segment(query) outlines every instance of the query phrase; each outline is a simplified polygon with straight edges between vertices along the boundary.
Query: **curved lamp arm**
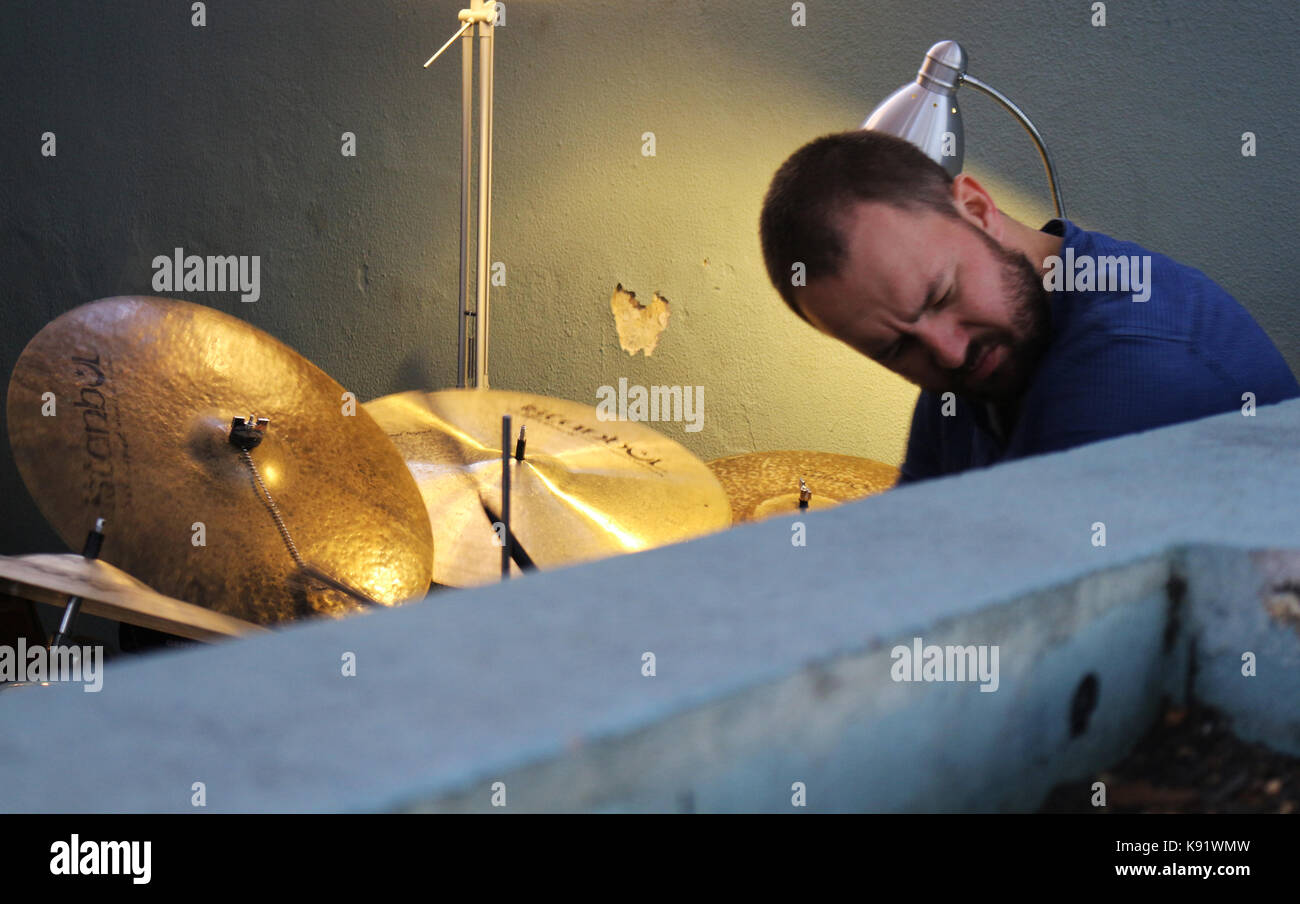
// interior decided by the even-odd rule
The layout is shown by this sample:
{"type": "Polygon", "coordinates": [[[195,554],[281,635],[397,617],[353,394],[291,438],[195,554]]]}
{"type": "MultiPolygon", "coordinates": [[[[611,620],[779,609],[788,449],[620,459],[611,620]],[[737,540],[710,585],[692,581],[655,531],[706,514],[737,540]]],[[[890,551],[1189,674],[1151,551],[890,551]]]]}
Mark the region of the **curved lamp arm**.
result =
{"type": "Polygon", "coordinates": [[[994,99],[1017,118],[1033,140],[1041,157],[1048,175],[1056,216],[1064,220],[1065,216],[1055,169],[1040,133],[1029,119],[1011,100],[989,85],[966,73],[961,73],[960,80],[962,84],[967,84],[994,99]]]}

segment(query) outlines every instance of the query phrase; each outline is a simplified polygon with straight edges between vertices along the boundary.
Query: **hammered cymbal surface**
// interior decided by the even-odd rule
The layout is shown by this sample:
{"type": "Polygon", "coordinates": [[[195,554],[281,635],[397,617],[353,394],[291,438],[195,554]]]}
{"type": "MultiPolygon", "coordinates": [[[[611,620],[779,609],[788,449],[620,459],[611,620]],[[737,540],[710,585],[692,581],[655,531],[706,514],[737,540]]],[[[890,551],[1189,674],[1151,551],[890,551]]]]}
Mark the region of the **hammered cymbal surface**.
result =
{"type": "Polygon", "coordinates": [[[425,498],[438,550],[433,580],[446,585],[469,586],[500,579],[500,551],[488,512],[501,513],[501,416],[511,414],[514,432],[526,425],[526,452],[523,463],[511,459],[512,533],[539,568],[556,567],[681,541],[729,526],[732,517],[724,490],[706,466],[683,446],[639,422],[601,421],[595,408],[572,401],[504,390],[468,389],[394,394],[366,403],[366,407],[405,457],[425,498]]]}
{"type": "Polygon", "coordinates": [[[433,543],[423,503],[404,461],[376,423],[354,402],[349,412],[343,387],[288,346],[236,317],[189,302],[144,296],[124,296],[92,302],[59,316],[33,338],[20,356],[9,385],[7,418],[15,462],[36,505],[70,548],[79,551],[97,516],[107,520],[100,558],[141,579],[160,593],[261,625],[314,614],[342,615],[359,607],[348,595],[302,578],[237,449],[227,441],[233,416],[269,417],[267,436],[250,454],[307,564],[389,606],[428,592],[433,543]]]}
{"type": "Polygon", "coordinates": [[[736,522],[761,520],[774,515],[798,512],[799,479],[804,479],[813,495],[811,508],[825,507],[828,502],[836,504],[883,492],[896,484],[899,474],[898,468],[873,460],[840,454],[809,451],[784,450],[751,453],[721,458],[709,462],[708,466],[726,489],[736,522]]]}

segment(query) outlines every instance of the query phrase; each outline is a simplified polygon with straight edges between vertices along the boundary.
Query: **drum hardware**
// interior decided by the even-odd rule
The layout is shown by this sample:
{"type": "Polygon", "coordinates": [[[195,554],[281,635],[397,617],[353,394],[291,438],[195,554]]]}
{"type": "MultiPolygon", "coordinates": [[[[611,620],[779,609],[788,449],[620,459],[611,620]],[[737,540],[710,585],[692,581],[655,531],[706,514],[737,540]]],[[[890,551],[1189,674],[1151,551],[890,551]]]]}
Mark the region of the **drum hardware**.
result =
{"type": "MultiPolygon", "coordinates": [[[[494,525],[501,525],[501,537],[499,542],[503,543],[501,562],[501,580],[507,580],[511,575],[510,562],[514,562],[517,567],[524,571],[534,571],[538,568],[512,531],[510,521],[510,457],[508,452],[511,435],[511,415],[502,415],[502,515],[498,518],[485,501],[483,509],[494,525]]],[[[518,462],[523,462],[524,458],[526,425],[521,425],[519,435],[515,445],[514,459],[518,462]]]]}
{"type": "Polygon", "coordinates": [[[250,415],[246,418],[235,416],[232,420],[229,437],[229,442],[244,452],[248,452],[257,447],[261,442],[269,425],[269,418],[250,415]]]}
{"type": "Polygon", "coordinates": [[[898,481],[898,469],[873,460],[840,454],[805,451],[773,451],[743,454],[714,460],[707,465],[726,489],[737,522],[754,521],[778,515],[788,515],[828,508],[886,490],[898,481]]]}
{"type": "MultiPolygon", "coordinates": [[[[736,521],[822,508],[882,490],[896,482],[898,470],[866,459],[807,452],[756,453],[703,464],[683,447],[643,423],[603,421],[590,405],[536,395],[487,389],[400,393],[366,403],[354,418],[338,411],[343,388],[296,353],[236,318],[181,301],[125,296],[91,303],[53,320],[25,349],[11,380],[8,409],[15,459],[38,505],[66,540],[74,518],[83,518],[88,498],[97,499],[115,525],[113,538],[88,538],[82,558],[117,563],[177,596],[240,622],[272,623],[308,614],[342,614],[359,606],[391,605],[428,591],[431,576],[439,585],[460,586],[672,543],[726,527],[736,521]],[[73,403],[73,417],[34,417],[47,386],[73,403]],[[155,424],[147,443],[130,444],[123,427],[146,416],[155,424]],[[85,459],[95,480],[73,492],[66,474],[85,459]],[[175,541],[192,519],[216,548],[175,541]],[[246,490],[235,488],[246,480],[277,531],[273,543],[246,490]],[[220,419],[233,407],[259,413],[220,419]]],[[[67,636],[82,604],[70,597],[55,642],[67,636]]],[[[170,632],[175,624],[156,618],[140,626],[170,632]]]]}
{"type": "Polygon", "coordinates": [[[513,545],[511,527],[511,492],[510,481],[511,477],[510,446],[512,435],[511,425],[512,421],[510,414],[502,415],[501,470],[502,525],[501,576],[502,581],[510,579],[510,566],[512,559],[510,552],[513,545]]]}
{"type": "MultiPolygon", "coordinates": [[[[509,540],[509,558],[521,572],[538,571],[538,566],[527,553],[518,538],[505,522],[504,518],[485,503],[483,507],[484,514],[492,526],[501,525],[502,537],[509,540]]],[[[507,576],[506,571],[502,572],[502,580],[507,576]]],[[[515,569],[508,569],[512,577],[515,569]]]]}
{"type": "Polygon", "coordinates": [[[80,597],[79,612],[192,640],[212,642],[267,630],[258,625],[160,594],[142,582],[105,561],[70,553],[57,554],[34,554],[14,557],[0,556],[0,590],[25,600],[62,607],[69,596],[80,597]]]}
{"type": "Polygon", "coordinates": [[[39,509],[69,547],[83,539],[88,509],[114,525],[99,558],[143,580],[159,593],[246,622],[269,624],[309,615],[341,616],[372,604],[394,605],[429,592],[434,550],[426,507],[406,464],[391,441],[362,408],[347,410],[344,388],[297,352],[240,319],[187,301],[126,295],[85,304],[52,320],[27,345],[13,371],[6,410],[15,463],[39,509]],[[48,392],[57,400],[57,417],[41,414],[48,392]],[[260,510],[281,516],[274,531],[260,510]],[[257,417],[231,418],[232,412],[252,410],[257,417]]]}
{"type": "Polygon", "coordinates": [[[499,580],[508,558],[512,575],[534,567],[546,569],[676,542],[730,526],[731,510],[722,487],[704,464],[679,444],[640,422],[602,422],[595,408],[575,402],[518,392],[480,389],[401,393],[367,402],[364,406],[398,447],[424,497],[439,554],[434,561],[434,581],[440,585],[471,586],[499,580]],[[510,527],[504,536],[511,554],[492,555],[500,546],[492,525],[503,524],[508,483],[510,527]],[[504,414],[521,427],[518,440],[500,422],[504,414]]]}
{"type": "MultiPolygon", "coordinates": [[[[81,606],[82,598],[76,595],[72,595],[68,599],[59,627],[50,642],[50,648],[62,646],[71,634],[72,628],[81,606]]],[[[93,528],[88,534],[82,553],[82,557],[87,560],[97,560],[104,538],[105,518],[97,518],[93,528]]]]}
{"type": "Polygon", "coordinates": [[[273,520],[290,556],[298,567],[298,574],[312,578],[368,606],[378,606],[382,604],[344,582],[333,578],[303,559],[278,507],[266,486],[251,456],[251,451],[261,443],[269,425],[269,418],[250,415],[246,418],[233,417],[228,442],[240,450],[240,457],[250,473],[254,489],[273,520]]]}

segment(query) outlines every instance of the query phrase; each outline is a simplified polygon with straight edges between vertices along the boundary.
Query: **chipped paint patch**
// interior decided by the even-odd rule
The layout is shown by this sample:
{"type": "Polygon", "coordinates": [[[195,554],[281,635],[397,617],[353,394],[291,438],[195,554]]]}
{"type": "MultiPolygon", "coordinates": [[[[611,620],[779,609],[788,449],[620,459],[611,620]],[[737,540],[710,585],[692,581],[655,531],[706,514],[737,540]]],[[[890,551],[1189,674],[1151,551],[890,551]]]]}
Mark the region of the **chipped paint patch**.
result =
{"type": "Polygon", "coordinates": [[[656,292],[649,305],[643,305],[636,300],[635,293],[624,289],[620,283],[616,287],[609,303],[614,317],[621,347],[631,355],[643,350],[647,357],[652,354],[668,324],[670,313],[669,302],[656,292]]]}
{"type": "Polygon", "coordinates": [[[1265,603],[1265,608],[1269,615],[1275,622],[1292,627],[1300,635],[1300,583],[1288,582],[1273,587],[1271,593],[1265,603]]]}
{"type": "Polygon", "coordinates": [[[1300,549],[1270,549],[1253,552],[1250,557],[1255,567],[1259,569],[1264,582],[1260,592],[1265,610],[1274,623],[1294,629],[1300,636],[1300,549]]]}

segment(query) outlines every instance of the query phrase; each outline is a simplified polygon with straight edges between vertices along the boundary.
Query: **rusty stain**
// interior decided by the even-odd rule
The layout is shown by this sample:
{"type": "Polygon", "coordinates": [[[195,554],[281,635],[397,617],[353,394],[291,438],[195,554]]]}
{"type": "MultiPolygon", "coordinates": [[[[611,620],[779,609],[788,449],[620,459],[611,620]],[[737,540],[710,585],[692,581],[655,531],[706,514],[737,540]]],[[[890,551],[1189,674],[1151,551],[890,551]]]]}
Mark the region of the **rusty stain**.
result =
{"type": "Polygon", "coordinates": [[[1260,573],[1262,579],[1260,593],[1265,611],[1272,621],[1280,626],[1293,628],[1300,637],[1300,549],[1267,549],[1251,552],[1250,558],[1253,565],[1260,573]]]}
{"type": "Polygon", "coordinates": [[[1293,581],[1286,581],[1272,587],[1270,596],[1265,602],[1265,608],[1271,618],[1278,623],[1291,627],[1300,635],[1300,583],[1293,581]]]}
{"type": "Polygon", "coordinates": [[[669,301],[655,292],[649,305],[643,305],[637,301],[635,293],[624,289],[620,283],[616,287],[610,302],[611,311],[614,317],[621,347],[631,355],[643,350],[647,357],[652,355],[662,334],[667,327],[670,315],[669,301]]]}

